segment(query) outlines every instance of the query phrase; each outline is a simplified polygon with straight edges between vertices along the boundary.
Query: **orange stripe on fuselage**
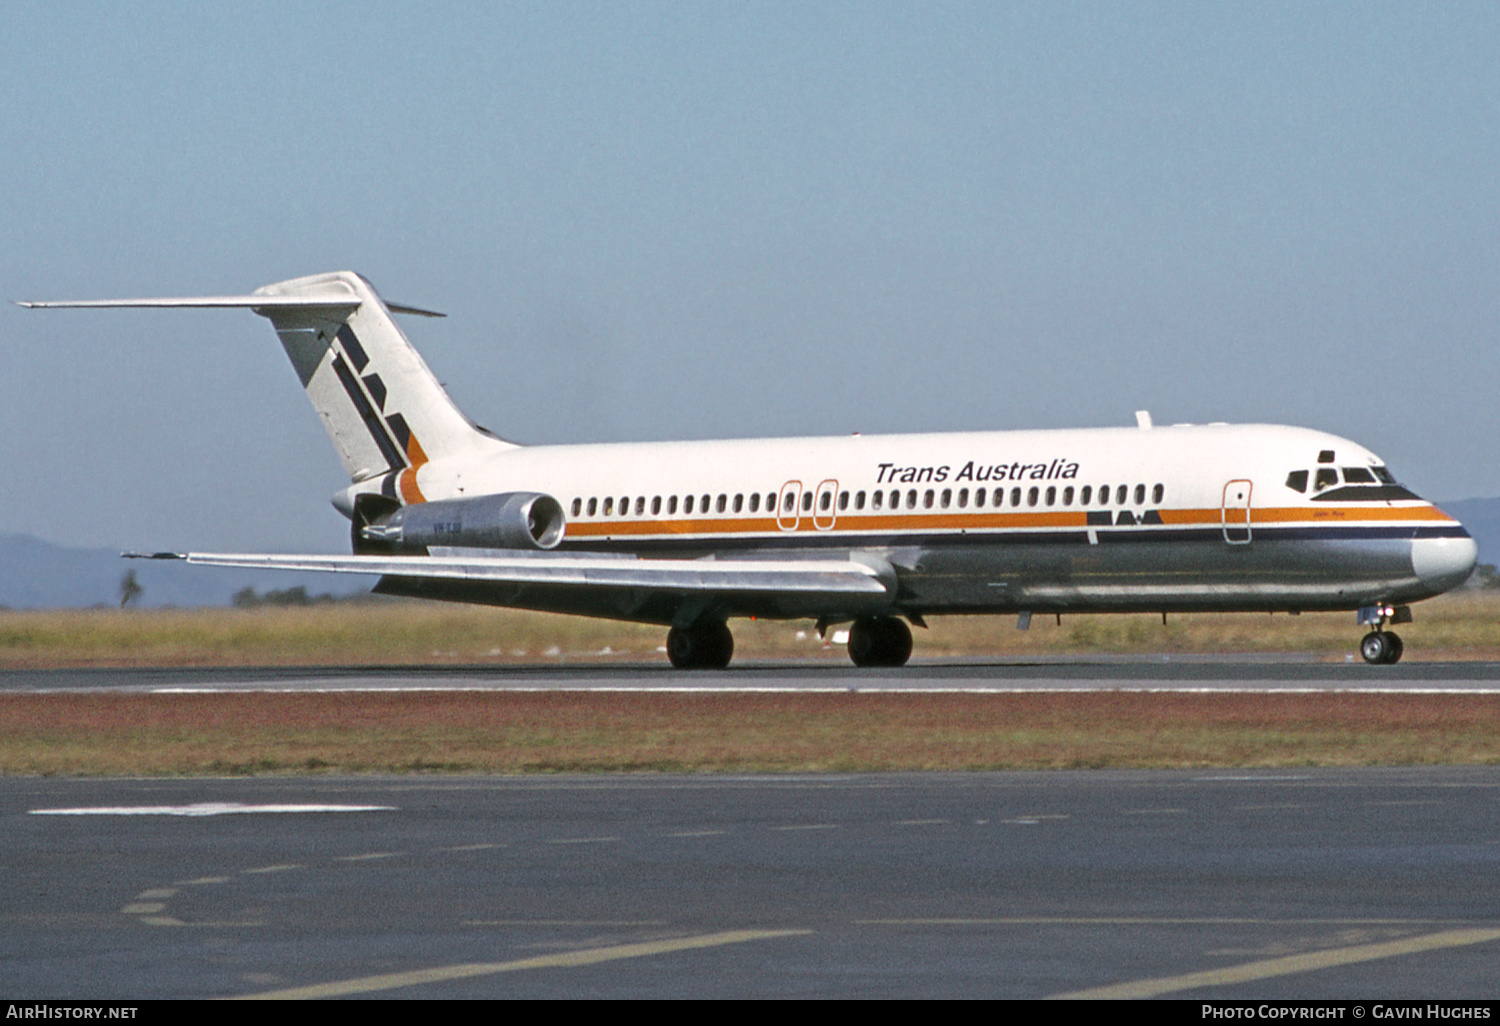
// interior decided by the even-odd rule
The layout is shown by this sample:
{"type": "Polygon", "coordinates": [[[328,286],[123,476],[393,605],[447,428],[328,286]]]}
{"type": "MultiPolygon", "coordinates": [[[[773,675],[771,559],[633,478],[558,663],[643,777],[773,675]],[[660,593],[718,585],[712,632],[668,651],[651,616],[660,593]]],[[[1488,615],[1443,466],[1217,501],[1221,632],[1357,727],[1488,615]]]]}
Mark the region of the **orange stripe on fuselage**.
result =
{"type": "MultiPolygon", "coordinates": [[[[996,513],[839,514],[832,528],[817,529],[811,513],[803,515],[795,529],[780,529],[775,516],[573,521],[566,530],[570,537],[606,537],[684,535],[780,534],[862,532],[900,533],[951,530],[1087,529],[1087,511],[1076,509],[1064,511],[996,513]]],[[[1428,505],[1409,507],[1340,507],[1318,508],[1296,507],[1251,509],[1252,525],[1270,528],[1279,524],[1314,522],[1348,524],[1399,521],[1454,521],[1435,506],[1428,505]]],[[[1223,510],[1216,508],[1161,510],[1162,526],[1221,525],[1223,510]]],[[[1136,524],[1129,528],[1152,530],[1156,525],[1136,524]]],[[[1115,525],[1098,525],[1098,530],[1117,529],[1115,525]]]]}

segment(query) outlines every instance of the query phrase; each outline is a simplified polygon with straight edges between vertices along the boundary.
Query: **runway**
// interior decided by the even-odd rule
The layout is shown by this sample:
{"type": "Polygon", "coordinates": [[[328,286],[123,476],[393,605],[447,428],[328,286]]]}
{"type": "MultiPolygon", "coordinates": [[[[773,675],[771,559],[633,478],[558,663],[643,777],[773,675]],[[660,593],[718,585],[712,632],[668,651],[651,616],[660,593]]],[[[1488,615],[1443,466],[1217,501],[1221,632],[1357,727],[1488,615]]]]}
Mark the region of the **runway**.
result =
{"type": "Polygon", "coordinates": [[[454,690],[528,690],[794,692],[843,691],[968,692],[1090,691],[1373,692],[1500,694],[1500,663],[1460,662],[1416,662],[1374,667],[1359,663],[1320,663],[1290,658],[1176,657],[1008,662],[973,660],[914,661],[905,668],[889,670],[858,669],[842,662],[745,663],[723,671],[673,671],[663,663],[532,664],[455,667],[375,667],[8,670],[0,674],[0,693],[111,692],[454,690]]]}
{"type": "Polygon", "coordinates": [[[1493,998],[1500,947],[1500,767],[1363,770],[1039,773],[764,777],[331,778],[196,780],[0,779],[0,854],[9,893],[0,913],[0,988],[15,998],[316,997],[864,997],[1493,998]]]}
{"type": "MultiPolygon", "coordinates": [[[[9,888],[0,912],[0,988],[17,998],[318,997],[877,997],[1492,998],[1500,946],[1500,766],[1391,769],[763,776],[329,777],[218,779],[0,779],[0,860],[9,888]]],[[[1420,662],[1389,667],[1283,661],[1095,660],[1015,663],[948,661],[874,672],[837,664],[743,665],[724,672],[678,673],[653,665],[293,669],[13,671],[0,676],[0,694],[435,689],[535,690],[1296,691],[1500,693],[1500,665],[1420,662]]]]}

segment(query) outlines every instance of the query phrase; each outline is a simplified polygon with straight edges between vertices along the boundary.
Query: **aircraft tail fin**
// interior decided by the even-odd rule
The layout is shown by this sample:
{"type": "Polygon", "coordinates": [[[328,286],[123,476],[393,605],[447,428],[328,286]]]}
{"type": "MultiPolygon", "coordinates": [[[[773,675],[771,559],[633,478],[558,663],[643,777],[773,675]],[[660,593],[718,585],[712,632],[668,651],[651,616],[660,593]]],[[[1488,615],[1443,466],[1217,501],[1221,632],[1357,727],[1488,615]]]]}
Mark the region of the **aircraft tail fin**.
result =
{"type": "Polygon", "coordinates": [[[443,317],[429,310],[385,303],[366,280],[353,272],[334,272],[289,280],[263,287],[251,295],[68,302],[24,302],[26,307],[194,307],[249,308],[270,320],[300,380],[325,427],[352,482],[357,485],[380,478],[379,491],[399,504],[425,501],[416,483],[417,470],[425,463],[473,450],[514,447],[473,424],[461,413],[391,316],[392,312],[443,317]]]}

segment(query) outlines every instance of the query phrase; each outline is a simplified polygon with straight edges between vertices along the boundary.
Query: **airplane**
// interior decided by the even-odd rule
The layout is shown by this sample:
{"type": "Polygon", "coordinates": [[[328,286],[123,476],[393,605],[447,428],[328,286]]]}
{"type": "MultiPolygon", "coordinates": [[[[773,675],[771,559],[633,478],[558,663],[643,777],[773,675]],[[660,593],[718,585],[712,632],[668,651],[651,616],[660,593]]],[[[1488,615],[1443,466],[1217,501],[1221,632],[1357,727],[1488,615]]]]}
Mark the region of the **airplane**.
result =
{"type": "Polygon", "coordinates": [[[847,654],[858,667],[902,667],[927,616],[958,613],[1014,614],[1023,629],[1034,614],[1240,612],[1356,611],[1364,661],[1392,665],[1405,647],[1389,625],[1411,622],[1410,604],[1462,585],[1475,566],[1478,547],[1460,523],[1402,486],[1374,453],[1344,438],[1293,426],[1221,424],[1157,426],[1141,411],[1135,427],[684,442],[520,446],[473,423],[457,408],[392,316],[442,314],[383,301],[366,279],[352,272],[332,272],[270,284],[249,295],[21,303],[25,307],[247,308],[270,320],[350,479],[332,503],[350,522],[352,555],[154,554],[194,564],[380,575],[375,593],[584,615],[667,626],[667,657],[674,668],[724,668],[734,655],[729,618],[815,619],[820,633],[848,622],[847,654]]]}

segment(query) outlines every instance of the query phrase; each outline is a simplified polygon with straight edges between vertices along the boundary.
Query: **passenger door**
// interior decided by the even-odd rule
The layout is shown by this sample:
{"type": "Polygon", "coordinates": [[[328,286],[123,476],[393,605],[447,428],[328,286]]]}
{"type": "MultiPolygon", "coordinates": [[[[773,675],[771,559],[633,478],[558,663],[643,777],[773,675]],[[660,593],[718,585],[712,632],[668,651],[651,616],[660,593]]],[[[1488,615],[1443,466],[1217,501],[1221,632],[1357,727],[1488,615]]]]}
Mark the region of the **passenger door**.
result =
{"type": "Polygon", "coordinates": [[[1236,479],[1230,481],[1224,486],[1221,509],[1221,522],[1224,539],[1228,544],[1248,544],[1251,540],[1251,502],[1252,482],[1247,479],[1236,479]]]}

